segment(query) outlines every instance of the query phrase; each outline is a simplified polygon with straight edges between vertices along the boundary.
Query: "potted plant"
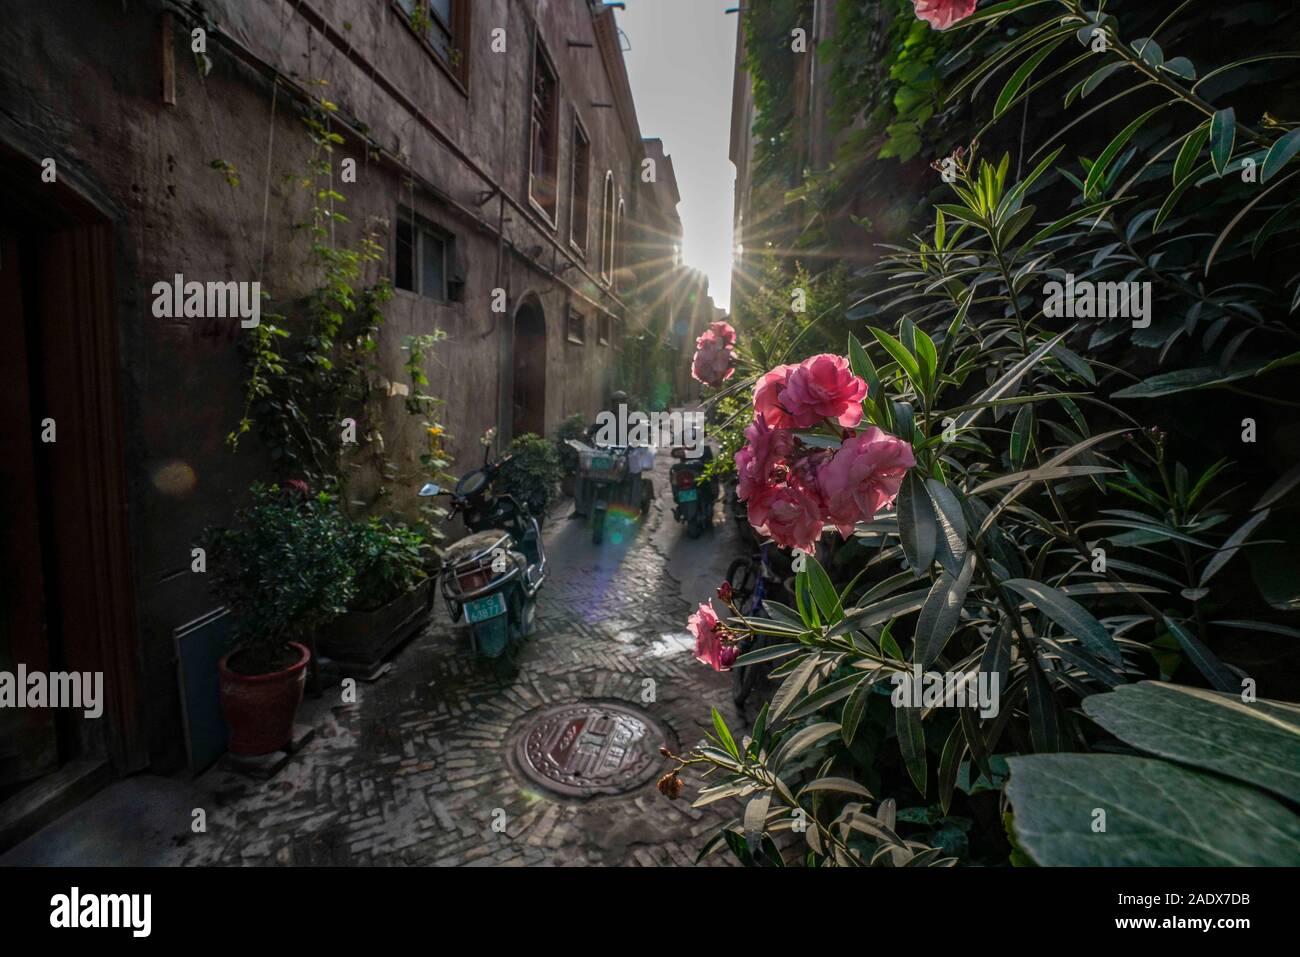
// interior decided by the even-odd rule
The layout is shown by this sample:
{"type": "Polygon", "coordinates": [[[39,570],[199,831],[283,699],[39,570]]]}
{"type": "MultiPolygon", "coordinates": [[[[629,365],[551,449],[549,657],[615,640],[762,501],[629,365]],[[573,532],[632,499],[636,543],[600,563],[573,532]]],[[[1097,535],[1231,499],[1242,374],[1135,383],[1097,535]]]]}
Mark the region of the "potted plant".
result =
{"type": "Polygon", "coordinates": [[[428,570],[431,549],[425,535],[401,521],[373,518],[351,526],[349,541],[350,563],[354,571],[353,596],[345,613],[327,625],[320,634],[317,647],[320,653],[340,663],[346,671],[357,671],[369,674],[427,619],[432,607],[431,594],[432,579],[428,570]]]}
{"type": "Polygon", "coordinates": [[[234,526],[207,530],[205,542],[214,572],[213,588],[235,616],[235,646],[219,663],[220,693],[230,752],[242,755],[266,754],[281,749],[291,740],[295,715],[301,702],[310,652],[301,640],[344,611],[354,596],[355,576],[351,561],[350,528],[332,496],[323,492],[313,495],[302,482],[292,482],[281,488],[253,485],[251,505],[237,513],[234,526]]]}

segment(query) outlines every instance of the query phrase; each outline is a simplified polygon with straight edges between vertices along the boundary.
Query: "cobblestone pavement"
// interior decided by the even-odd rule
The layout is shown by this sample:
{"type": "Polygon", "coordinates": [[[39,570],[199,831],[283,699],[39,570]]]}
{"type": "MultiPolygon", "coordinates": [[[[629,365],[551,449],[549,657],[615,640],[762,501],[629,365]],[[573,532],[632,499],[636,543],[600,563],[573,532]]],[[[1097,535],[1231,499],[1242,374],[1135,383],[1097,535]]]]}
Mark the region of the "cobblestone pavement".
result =
{"type": "Polygon", "coordinates": [[[255,781],[217,768],[196,782],[209,797],[207,833],[183,837],[186,864],[687,865],[733,807],[690,808],[697,780],[687,775],[684,798],[671,802],[657,792],[653,781],[629,793],[583,800],[565,799],[533,785],[514,771],[507,755],[512,731],[531,711],[557,703],[593,699],[630,703],[656,717],[685,749],[702,739],[711,704],[733,717],[728,676],[716,674],[692,658],[692,638],[683,628],[694,601],[703,600],[739,547],[718,506],[719,524],[711,534],[690,543],[671,517],[666,454],[656,459],[656,502],[642,528],[594,547],[585,522],[567,519],[568,501],[544,529],[550,570],[539,599],[537,632],[521,654],[519,675],[506,685],[469,656],[466,638],[451,627],[441,599],[431,625],[395,658],[392,670],[377,682],[360,685],[356,704],[341,704],[337,686],[305,704],[299,720],[315,726],[317,736],[269,781],[255,781]],[[646,678],[654,681],[655,701],[642,701],[646,678]]]}

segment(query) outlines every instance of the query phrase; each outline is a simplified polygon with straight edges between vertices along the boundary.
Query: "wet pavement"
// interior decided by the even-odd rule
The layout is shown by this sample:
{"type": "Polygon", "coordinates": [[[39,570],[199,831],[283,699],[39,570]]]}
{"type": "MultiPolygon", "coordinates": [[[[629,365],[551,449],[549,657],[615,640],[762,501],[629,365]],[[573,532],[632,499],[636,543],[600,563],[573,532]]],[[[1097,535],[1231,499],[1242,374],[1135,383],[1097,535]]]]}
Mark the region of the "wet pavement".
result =
{"type": "MultiPolygon", "coordinates": [[[[695,662],[685,620],[697,602],[708,598],[741,545],[718,503],[715,530],[692,542],[672,519],[667,474],[672,459],[661,453],[656,460],[654,505],[643,524],[608,533],[602,546],[594,546],[586,522],[568,519],[572,500],[562,501],[544,530],[550,573],[539,598],[537,632],[522,651],[518,675],[503,684],[492,670],[470,659],[466,637],[451,627],[441,598],[431,624],[395,657],[390,672],[374,683],[359,683],[356,703],[343,703],[339,686],[305,702],[298,720],[315,728],[315,737],[273,777],[262,782],[217,767],[193,781],[170,779],[184,797],[160,802],[145,831],[156,848],[132,846],[135,861],[216,865],[689,865],[708,838],[738,808],[689,806],[698,781],[686,773],[687,792],[676,802],[659,795],[654,781],[670,764],[658,754],[658,736],[678,751],[702,740],[712,704],[734,721],[728,677],[695,662]],[[604,703],[611,733],[584,761],[605,763],[611,781],[623,773],[632,790],[581,797],[544,787],[519,766],[530,733],[562,738],[566,728],[532,724],[570,703],[604,703]],[[193,834],[191,802],[205,812],[206,832],[193,834]],[[618,735],[637,737],[639,727],[652,737],[630,747],[618,735]]],[[[84,807],[26,842],[26,859],[54,856],[60,841],[85,846],[88,815],[84,807]]]]}

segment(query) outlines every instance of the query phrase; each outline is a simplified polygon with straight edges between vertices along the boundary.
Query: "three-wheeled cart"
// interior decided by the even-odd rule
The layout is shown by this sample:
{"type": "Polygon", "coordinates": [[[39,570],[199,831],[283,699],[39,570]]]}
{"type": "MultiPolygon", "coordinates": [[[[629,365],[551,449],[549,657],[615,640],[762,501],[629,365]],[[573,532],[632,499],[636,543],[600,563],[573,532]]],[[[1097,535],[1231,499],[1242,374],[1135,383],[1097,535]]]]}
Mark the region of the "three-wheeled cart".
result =
{"type": "Polygon", "coordinates": [[[653,470],[653,449],[635,446],[609,446],[593,447],[572,438],[567,443],[578,452],[578,470],[575,488],[575,510],[578,515],[588,516],[591,522],[593,543],[600,544],[603,540],[607,513],[611,507],[620,507],[638,514],[642,519],[647,514],[654,495],[653,481],[641,473],[653,470]]]}

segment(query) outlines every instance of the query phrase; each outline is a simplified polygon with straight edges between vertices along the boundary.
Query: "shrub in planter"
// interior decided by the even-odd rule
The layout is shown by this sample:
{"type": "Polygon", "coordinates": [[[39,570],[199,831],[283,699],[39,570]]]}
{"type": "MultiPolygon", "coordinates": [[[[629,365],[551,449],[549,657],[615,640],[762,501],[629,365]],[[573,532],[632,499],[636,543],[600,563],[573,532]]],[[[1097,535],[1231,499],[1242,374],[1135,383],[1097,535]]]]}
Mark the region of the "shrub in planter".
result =
{"type": "Polygon", "coordinates": [[[355,595],[355,574],[351,559],[352,532],[332,497],[324,493],[313,495],[299,482],[280,489],[254,484],[251,505],[239,511],[232,527],[209,529],[203,538],[212,564],[213,588],[235,616],[235,648],[219,663],[223,709],[228,727],[230,750],[242,754],[266,754],[283,746],[292,734],[293,719],[302,696],[309,653],[300,640],[344,611],[355,595]]]}
{"type": "Polygon", "coordinates": [[[521,503],[526,504],[532,514],[540,519],[544,516],[549,505],[555,496],[556,487],[562,475],[559,456],[553,443],[535,434],[529,433],[518,437],[511,442],[507,452],[514,457],[501,472],[498,486],[501,492],[512,495],[521,503]]]}
{"type": "Polygon", "coordinates": [[[354,524],[351,530],[351,563],[355,570],[354,594],[348,606],[349,610],[374,611],[411,592],[428,578],[427,563],[430,547],[422,533],[402,522],[373,517],[366,522],[354,524]]]}
{"type": "Polygon", "coordinates": [[[351,526],[349,562],[354,570],[353,595],[346,612],[323,628],[317,644],[318,651],[348,669],[370,670],[376,667],[426,619],[431,608],[430,546],[424,534],[403,522],[374,518],[351,526]]]}

